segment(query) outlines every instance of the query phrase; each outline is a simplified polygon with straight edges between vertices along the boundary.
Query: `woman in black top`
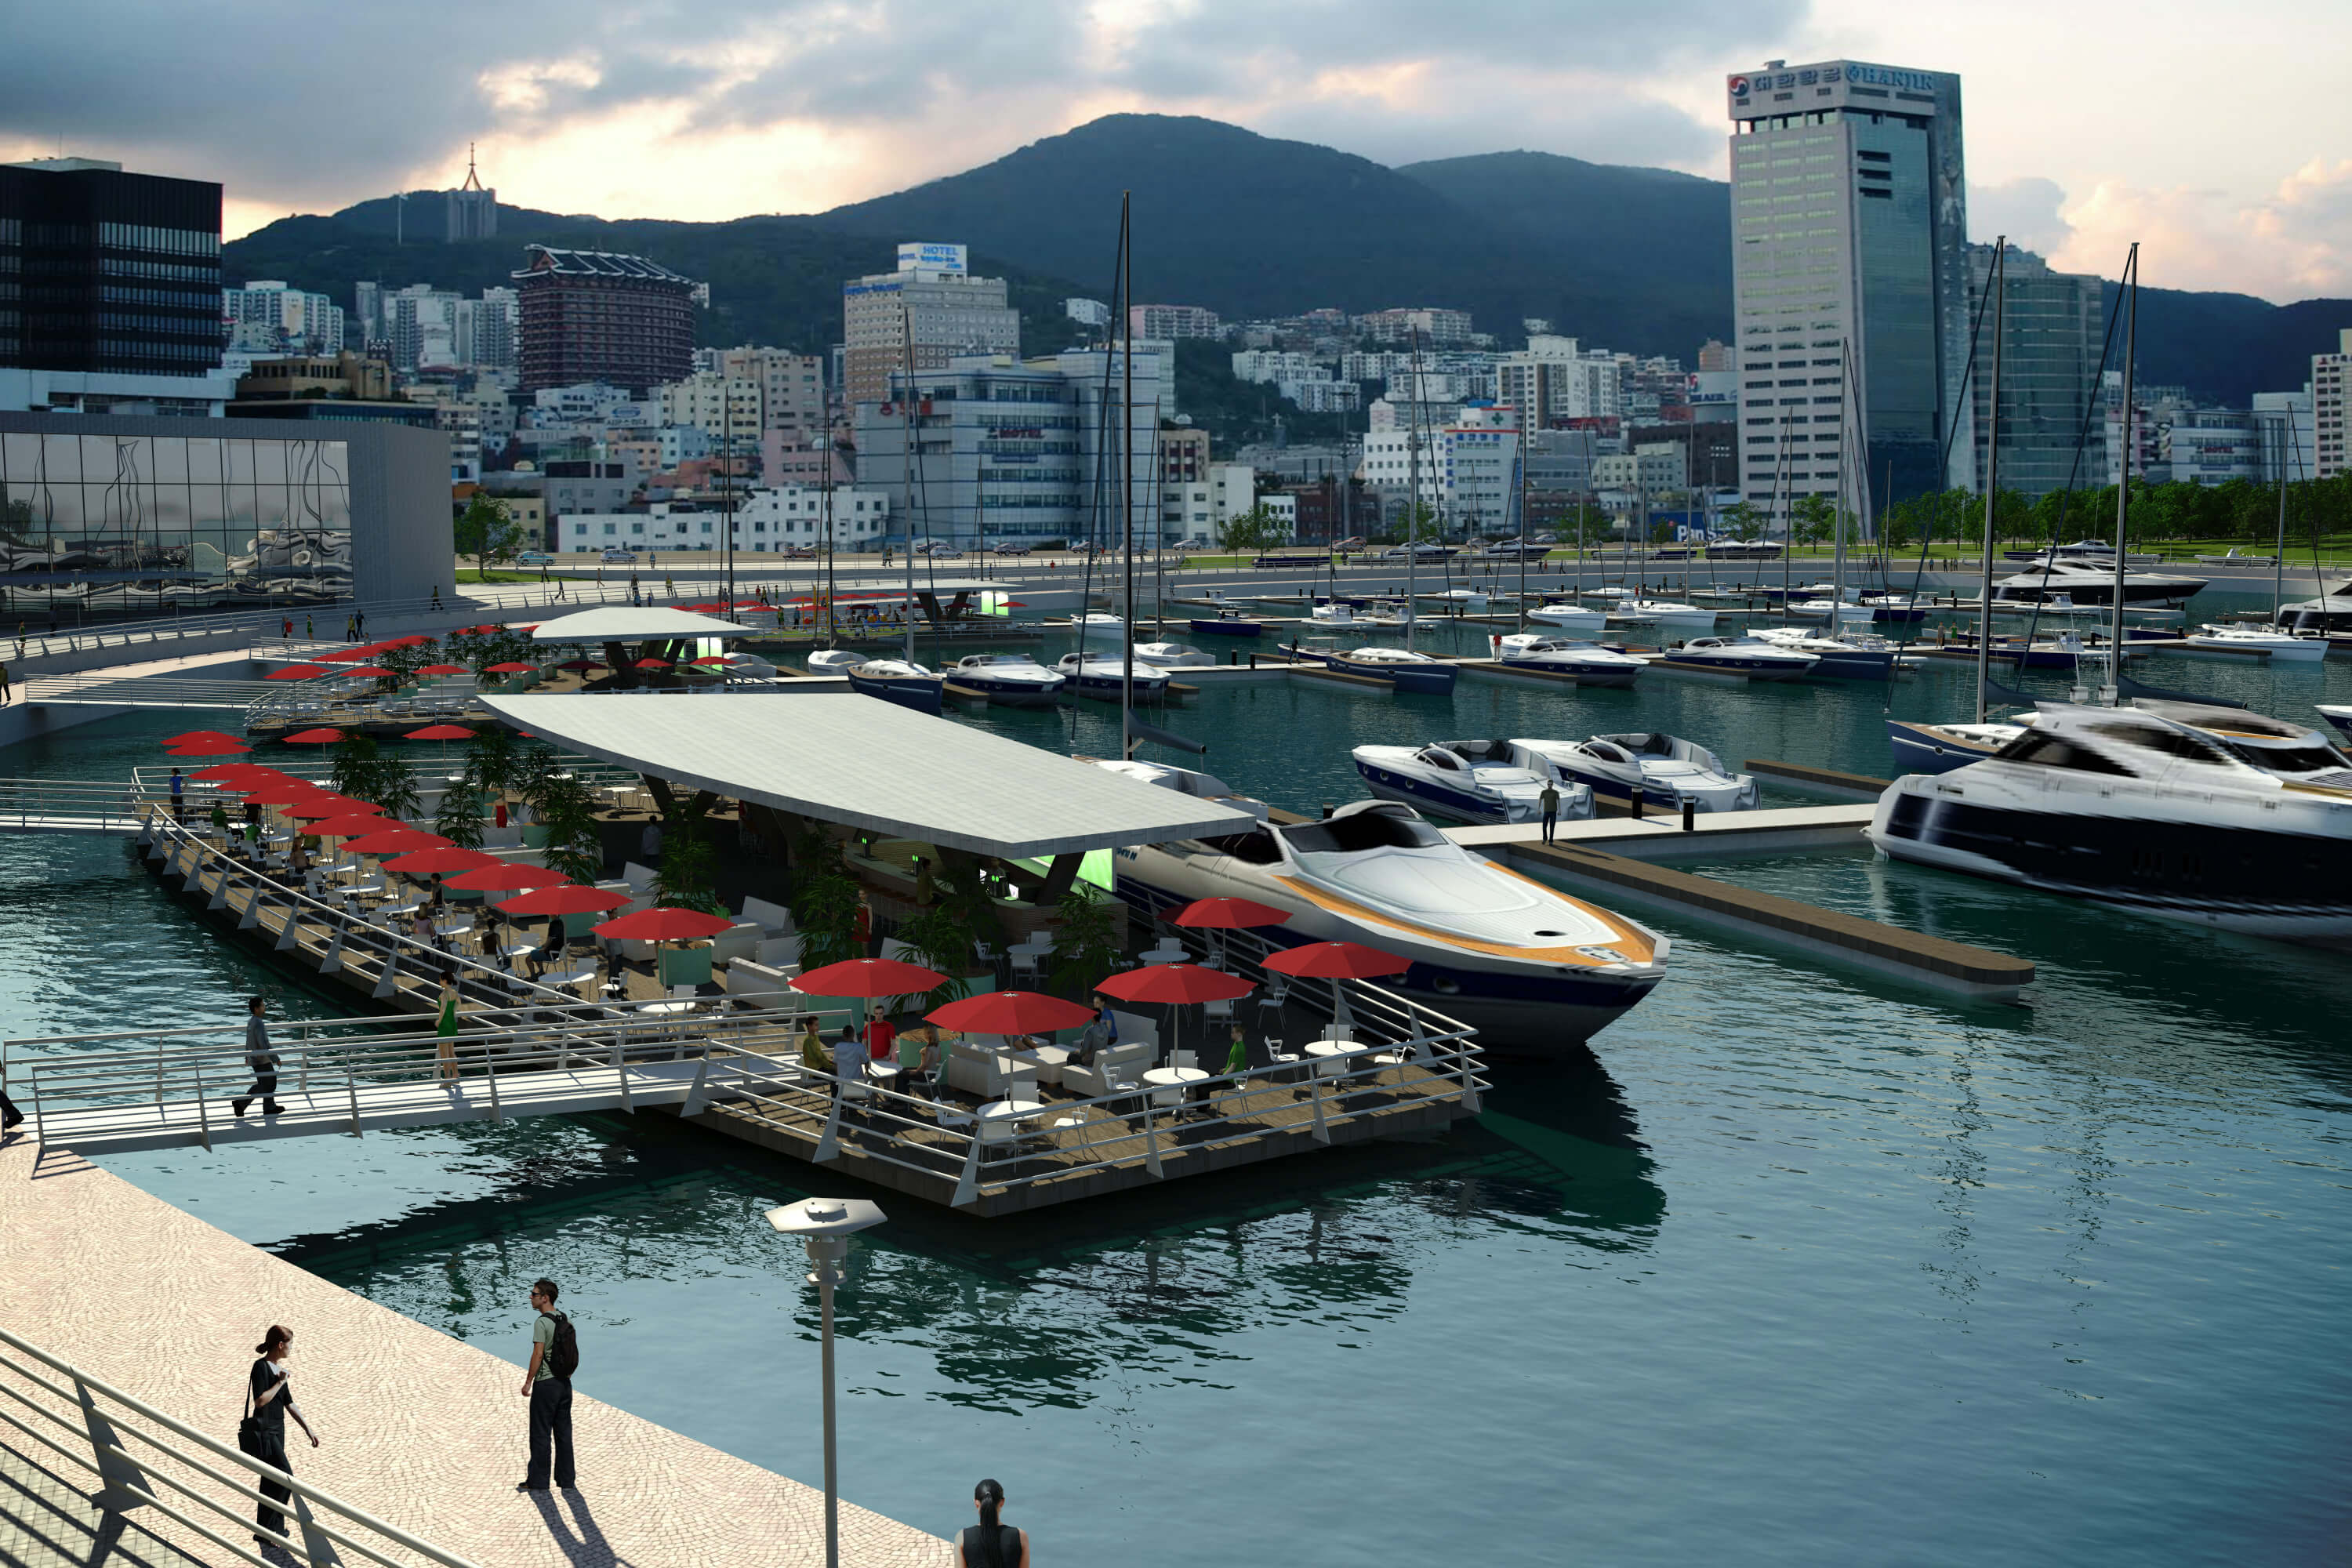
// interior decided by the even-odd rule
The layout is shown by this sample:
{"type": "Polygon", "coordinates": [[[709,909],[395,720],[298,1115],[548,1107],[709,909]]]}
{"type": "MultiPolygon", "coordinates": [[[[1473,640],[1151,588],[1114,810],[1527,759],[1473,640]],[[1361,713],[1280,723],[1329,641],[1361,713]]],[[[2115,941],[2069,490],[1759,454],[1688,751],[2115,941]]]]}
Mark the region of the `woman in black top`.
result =
{"type": "MultiPolygon", "coordinates": [[[[285,1415],[290,1412],[314,1448],[320,1441],[293,1401],[286,1362],[293,1338],[290,1330],[273,1324],[268,1331],[248,1376],[248,1397],[259,1442],[243,1448],[249,1457],[290,1473],[290,1463],[285,1446],[285,1415]]],[[[257,1505],[256,1520],[259,1528],[282,1538],[288,1535],[284,1515],[267,1502],[257,1505]]],[[[258,1482],[263,1497],[282,1504],[290,1498],[290,1489],[265,1479],[258,1482]]],[[[274,1544],[257,1531],[256,1542],[265,1546],[274,1544]]]]}
{"type": "Polygon", "coordinates": [[[958,1563],[961,1568],[1030,1568],[1029,1541],[1024,1531],[999,1523],[999,1511],[1005,1500],[1001,1484],[992,1479],[981,1480],[975,1488],[974,1500],[981,1522],[963,1531],[958,1543],[958,1563]]]}

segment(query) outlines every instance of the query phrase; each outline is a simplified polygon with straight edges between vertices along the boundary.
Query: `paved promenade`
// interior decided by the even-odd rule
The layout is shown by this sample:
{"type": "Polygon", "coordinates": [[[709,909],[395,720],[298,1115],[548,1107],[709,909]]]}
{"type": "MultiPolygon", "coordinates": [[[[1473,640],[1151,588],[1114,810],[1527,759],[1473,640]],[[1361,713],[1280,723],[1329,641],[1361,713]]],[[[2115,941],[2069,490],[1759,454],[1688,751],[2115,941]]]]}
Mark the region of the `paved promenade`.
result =
{"type": "MultiPolygon", "coordinates": [[[[586,1396],[595,1385],[592,1340],[573,1414],[581,1466],[578,1493],[517,1494],[527,1455],[520,1366],[421,1325],[266,1254],[61,1150],[42,1156],[21,1136],[0,1151],[0,1324],[179,1418],[233,1443],[252,1348],[272,1321],[297,1331],[293,1368],[301,1402],[324,1445],[314,1451],[289,1429],[297,1475],[394,1524],[489,1568],[743,1568],[823,1563],[823,1494],[586,1396]]],[[[44,1537],[68,1547],[85,1477],[75,1471],[62,1490],[27,1463],[26,1446],[9,1434],[0,1451],[0,1562],[88,1562],[86,1555],[31,1545],[44,1537]]],[[[947,1543],[876,1513],[843,1507],[843,1561],[860,1568],[946,1568],[947,1543]]],[[[124,1563],[185,1563],[134,1529],[124,1563]]],[[[817,1420],[813,1391],[807,1402],[779,1403],[778,1420],[817,1420]]],[[[176,1536],[167,1521],[152,1520],[159,1535],[176,1536]]]]}

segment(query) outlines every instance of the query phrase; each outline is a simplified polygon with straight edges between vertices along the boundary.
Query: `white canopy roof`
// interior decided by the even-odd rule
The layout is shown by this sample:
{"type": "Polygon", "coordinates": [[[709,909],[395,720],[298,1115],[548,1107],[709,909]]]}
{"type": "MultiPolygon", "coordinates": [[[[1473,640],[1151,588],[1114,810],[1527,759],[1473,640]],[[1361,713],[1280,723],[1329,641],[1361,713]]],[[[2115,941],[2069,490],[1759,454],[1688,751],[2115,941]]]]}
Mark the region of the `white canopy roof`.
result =
{"type": "Polygon", "coordinates": [[[662,638],[739,637],[751,635],[753,629],[708,616],[665,607],[616,605],[591,608],[541,624],[532,633],[533,641],[556,643],[651,640],[662,638]]]}
{"type": "Polygon", "coordinates": [[[984,855],[1039,857],[1246,830],[1255,820],[1242,812],[1164,789],[948,719],[931,717],[855,692],[533,694],[484,698],[490,710],[554,744],[679,784],[853,827],[984,855]]]}

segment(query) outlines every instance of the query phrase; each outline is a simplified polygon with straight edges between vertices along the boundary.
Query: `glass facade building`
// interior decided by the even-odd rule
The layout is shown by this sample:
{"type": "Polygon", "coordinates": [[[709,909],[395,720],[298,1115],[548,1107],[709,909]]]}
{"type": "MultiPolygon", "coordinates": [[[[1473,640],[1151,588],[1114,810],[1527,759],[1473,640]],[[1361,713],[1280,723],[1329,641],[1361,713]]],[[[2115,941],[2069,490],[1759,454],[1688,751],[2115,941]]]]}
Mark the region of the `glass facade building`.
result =
{"type": "Polygon", "coordinates": [[[222,186],[213,183],[126,173],[117,165],[81,158],[0,165],[0,366],[61,372],[198,375],[220,366],[223,339],[220,242],[222,186]]]}
{"type": "Polygon", "coordinates": [[[1782,62],[1727,79],[1738,354],[1742,493],[1777,520],[1801,496],[1843,493],[1868,516],[1892,500],[1972,480],[1976,455],[1965,384],[1969,312],[1958,77],[1841,60],[1790,68],[1782,62]]]}
{"type": "MultiPolygon", "coordinates": [[[[2011,245],[2007,253],[1999,461],[1994,476],[1999,486],[2034,499],[2065,487],[2072,477],[2080,486],[2094,487],[2105,481],[2105,419],[2098,416],[2102,349],[2105,329],[2101,280],[2092,276],[2054,273],[2042,258],[2011,245]]],[[[1984,331],[1971,387],[1979,476],[1987,472],[1985,447],[1991,429],[1991,337],[1994,306],[1987,302],[1984,331]]],[[[1990,245],[1969,247],[1973,292],[1981,298],[1990,285],[1995,252],[1990,245]]]]}
{"type": "Polygon", "coordinates": [[[100,616],[349,597],[352,592],[351,460],[347,442],[332,439],[251,440],[197,436],[126,436],[0,431],[0,589],[10,615],[47,615],[64,604],[100,616]]]}

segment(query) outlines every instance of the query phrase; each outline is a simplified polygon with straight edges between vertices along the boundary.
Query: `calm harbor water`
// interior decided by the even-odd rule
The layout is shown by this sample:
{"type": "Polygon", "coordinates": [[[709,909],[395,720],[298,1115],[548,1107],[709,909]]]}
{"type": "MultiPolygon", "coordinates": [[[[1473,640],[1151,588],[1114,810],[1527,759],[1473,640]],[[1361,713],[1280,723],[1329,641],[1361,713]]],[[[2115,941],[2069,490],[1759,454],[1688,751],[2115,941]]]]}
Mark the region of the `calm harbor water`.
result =
{"type": "MultiPolygon", "coordinates": [[[[2352,1410],[2343,1322],[2352,1040],[2340,1003],[2352,959],[2182,929],[1846,853],[1702,867],[1709,875],[2031,955],[2043,976],[2019,1005],[1973,1004],[1678,925],[1672,978],[1574,1063],[1501,1066],[1488,1115],[1441,1142],[1334,1154],[1024,1221],[972,1224],[893,1199],[842,1292],[843,1482],[850,1499],[942,1532],[967,1520],[971,1480],[994,1474],[1056,1562],[1606,1562],[2305,1563],[2339,1562],[2352,1522],[2340,1482],[2352,1410]]],[[[109,1167],[211,1221],[432,1325],[516,1356],[536,1275],[562,1279],[583,1322],[583,1390],[803,1479],[818,1475],[813,1294],[760,1210],[814,1189],[811,1169],[689,1130],[613,1116],[112,1158],[109,1167]]],[[[1251,688],[1212,693],[1165,721],[1212,742],[1206,764],[1241,788],[1297,808],[1356,798],[1346,748],[1360,742],[1662,728],[1722,752],[1886,773],[1882,718],[1956,716],[1967,672],[1937,668],[1893,689],[1647,683],[1632,692],[1545,693],[1465,683],[1450,700],[1251,688]]],[[[265,958],[228,945],[106,842],[0,840],[0,1030],[12,1035],[231,1017],[244,991],[267,988],[289,1010],[329,1011],[265,958]]],[[[2352,668],[2275,671],[2164,658],[2137,671],[2152,683],[2231,694],[2289,718],[2352,696],[2352,668]]],[[[11,751],[9,772],[114,777],[178,724],[134,718],[11,751]]],[[[1116,713],[1092,706],[979,721],[1057,749],[1115,751],[1116,713]]]]}

